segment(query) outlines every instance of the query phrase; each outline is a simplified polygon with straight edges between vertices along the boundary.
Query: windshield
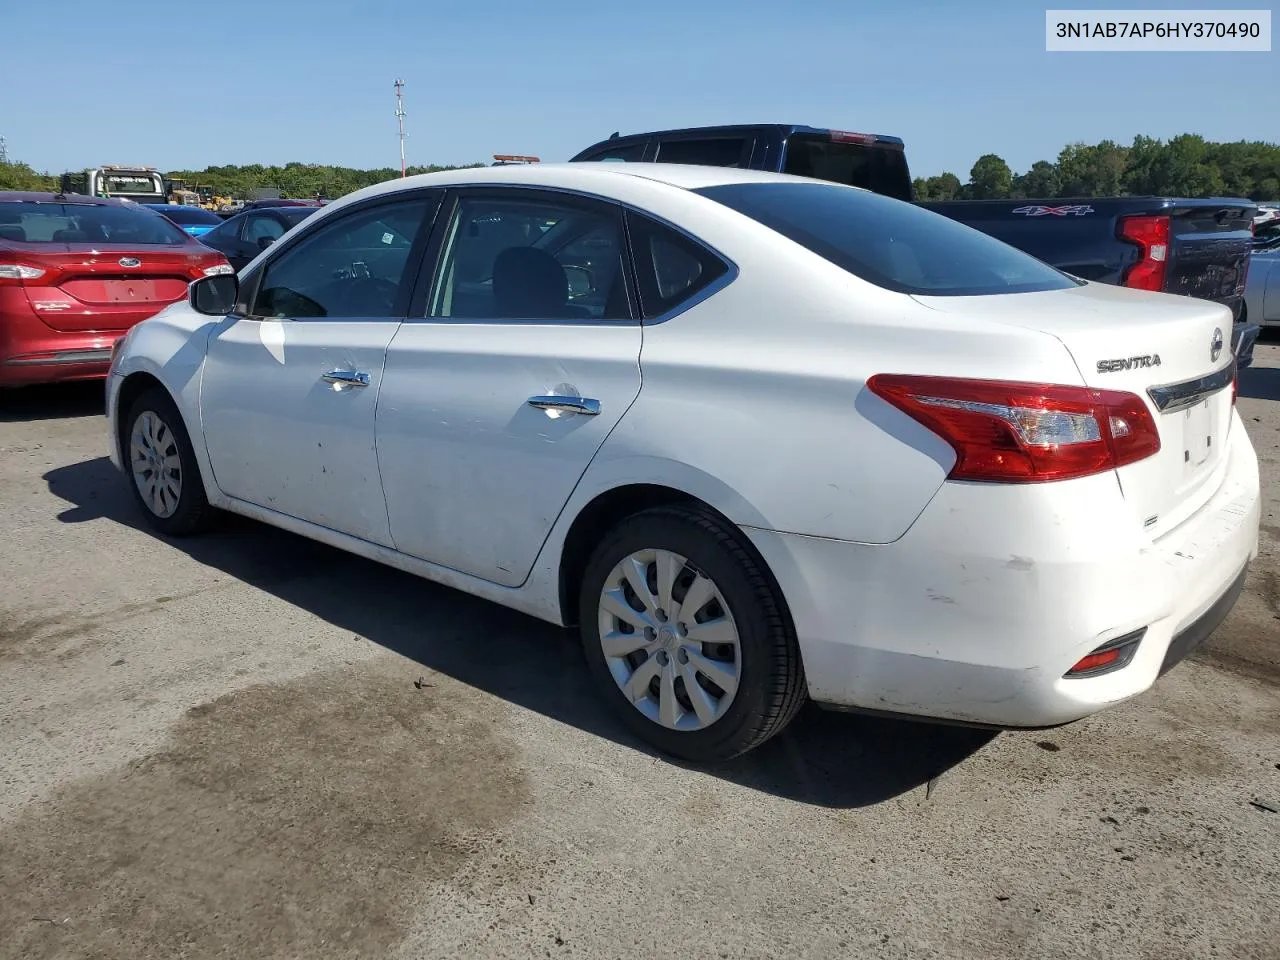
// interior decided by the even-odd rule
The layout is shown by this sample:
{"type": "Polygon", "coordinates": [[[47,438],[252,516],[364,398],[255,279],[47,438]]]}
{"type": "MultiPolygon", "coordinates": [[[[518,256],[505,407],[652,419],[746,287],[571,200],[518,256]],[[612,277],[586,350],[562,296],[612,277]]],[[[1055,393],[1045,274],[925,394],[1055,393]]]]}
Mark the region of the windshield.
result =
{"type": "Polygon", "coordinates": [[[190,242],[190,238],[174,224],[144,208],[121,206],[32,202],[0,203],[0,239],[28,243],[107,243],[116,244],[180,246],[190,242]]]}
{"type": "Polygon", "coordinates": [[[909,201],[913,198],[911,181],[903,149],[853,142],[835,141],[828,137],[810,134],[795,134],[788,139],[783,173],[865,188],[877,193],[909,201]]]}
{"type": "Polygon", "coordinates": [[[163,195],[164,191],[158,175],[142,173],[133,174],[127,173],[104,173],[99,176],[100,189],[112,194],[124,194],[133,195],[148,194],[163,195]]]}
{"type": "Polygon", "coordinates": [[[1077,285],[1077,281],[1019,250],[974,229],[914,205],[867,191],[827,183],[735,183],[695,191],[759,222],[866,281],[896,292],[933,296],[985,295],[1063,289],[1077,285]]]}

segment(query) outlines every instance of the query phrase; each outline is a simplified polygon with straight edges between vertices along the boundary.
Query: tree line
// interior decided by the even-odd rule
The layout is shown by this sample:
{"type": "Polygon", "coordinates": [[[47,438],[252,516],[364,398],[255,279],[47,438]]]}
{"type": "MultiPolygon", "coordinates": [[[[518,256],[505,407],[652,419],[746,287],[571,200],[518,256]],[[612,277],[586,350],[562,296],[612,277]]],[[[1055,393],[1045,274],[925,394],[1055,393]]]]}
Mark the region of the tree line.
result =
{"type": "MultiPolygon", "coordinates": [[[[1197,135],[1186,134],[1164,141],[1138,135],[1128,147],[1107,139],[1093,145],[1074,143],[1063,148],[1055,161],[1038,160],[1024,173],[1014,174],[1005,160],[994,154],[984,154],[973,164],[967,183],[951,172],[913,180],[917,200],[1085,197],[1146,194],[1195,197],[1212,196],[1246,197],[1256,200],[1280,200],[1280,144],[1261,142],[1212,143],[1197,135]]],[[[400,176],[397,167],[366,169],[294,162],[282,166],[257,164],[213,166],[200,170],[174,170],[165,175],[184,180],[187,187],[210,186],[216,195],[248,200],[258,188],[275,189],[284,197],[312,197],[318,192],[330,200],[360,188],[400,176]]],[[[0,164],[0,189],[53,191],[59,188],[59,174],[37,172],[24,163],[0,164]]],[[[459,168],[427,164],[407,168],[410,175],[459,168]]]]}
{"type": "MultiPolygon", "coordinates": [[[[175,170],[164,173],[166,178],[183,180],[189,190],[201,185],[212,187],[215,196],[249,200],[259,188],[278,190],[283,197],[308,198],[318,193],[330,200],[376,183],[398,178],[401,170],[390,167],[362,169],[330,165],[291,162],[282,166],[257,164],[213,166],[200,170],[175,170]]],[[[0,190],[57,191],[61,174],[36,171],[24,163],[0,164],[0,190]]],[[[431,164],[409,166],[406,172],[411,175],[461,168],[431,164]]],[[[483,166],[477,162],[462,167],[483,166]]]]}
{"type": "Polygon", "coordinates": [[[1145,195],[1197,197],[1219,196],[1244,197],[1259,201],[1280,200],[1280,145],[1263,142],[1211,142],[1198,135],[1186,134],[1165,141],[1137,135],[1129,147],[1107,139],[1093,145],[1074,143],[1063,148],[1055,161],[1038,160],[1024,173],[1014,174],[1005,160],[994,154],[981,155],[972,167],[966,184],[951,172],[914,180],[914,191],[918,200],[1097,197],[1102,196],[1145,195]]]}

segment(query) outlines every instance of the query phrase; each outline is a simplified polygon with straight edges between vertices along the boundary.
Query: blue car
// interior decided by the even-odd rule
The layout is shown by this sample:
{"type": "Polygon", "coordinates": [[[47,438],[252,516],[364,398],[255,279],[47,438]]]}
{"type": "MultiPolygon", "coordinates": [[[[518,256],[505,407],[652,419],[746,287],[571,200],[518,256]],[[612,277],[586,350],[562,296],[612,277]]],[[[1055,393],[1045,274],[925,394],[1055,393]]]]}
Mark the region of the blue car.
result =
{"type": "Polygon", "coordinates": [[[169,204],[146,204],[145,206],[164,216],[191,236],[198,238],[223,223],[222,218],[216,214],[199,207],[169,204]]]}

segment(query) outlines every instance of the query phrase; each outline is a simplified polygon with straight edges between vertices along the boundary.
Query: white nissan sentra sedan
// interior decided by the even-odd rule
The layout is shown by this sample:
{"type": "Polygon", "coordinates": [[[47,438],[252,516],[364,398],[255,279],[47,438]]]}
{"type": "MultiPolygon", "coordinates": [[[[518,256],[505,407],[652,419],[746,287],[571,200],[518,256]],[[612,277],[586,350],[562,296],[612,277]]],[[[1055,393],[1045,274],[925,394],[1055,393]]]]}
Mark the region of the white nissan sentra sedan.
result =
{"type": "Polygon", "coordinates": [[[181,303],[134,327],[115,352],[107,391],[112,454],[155,529],[174,536],[202,529],[217,509],[237,512],[578,630],[600,693],[641,738],[676,756],[705,761],[738,755],[783,729],[806,697],[826,705],[1004,727],[1041,727],[1073,721],[1144,691],[1220,624],[1239,594],[1259,533],[1259,477],[1255,453],[1236,413],[1230,313],[1217,303],[1082,282],[954,220],[858,188],[741,170],[623,163],[513,166],[425,175],[377,185],[330,204],[235,275],[200,279],[181,303]]]}

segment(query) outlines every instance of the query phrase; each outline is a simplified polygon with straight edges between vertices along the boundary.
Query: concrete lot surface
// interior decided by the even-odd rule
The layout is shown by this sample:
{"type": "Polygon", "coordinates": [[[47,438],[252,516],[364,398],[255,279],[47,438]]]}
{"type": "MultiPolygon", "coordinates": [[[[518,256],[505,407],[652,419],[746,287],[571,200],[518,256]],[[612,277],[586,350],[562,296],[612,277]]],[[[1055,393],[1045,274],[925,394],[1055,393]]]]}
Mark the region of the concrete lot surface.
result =
{"type": "Polygon", "coordinates": [[[146,531],[122,481],[105,460],[100,386],[0,394],[0,958],[589,957],[1280,958],[1280,347],[1271,342],[1242,379],[1240,411],[1262,459],[1266,494],[1260,555],[1240,604],[1209,647],[1134,702],[1055,732],[992,734],[807,711],[785,736],[732,765],[695,771],[655,757],[629,738],[596,702],[574,644],[546,625],[272,529],[232,518],[206,538],[169,543],[146,531]]]}

